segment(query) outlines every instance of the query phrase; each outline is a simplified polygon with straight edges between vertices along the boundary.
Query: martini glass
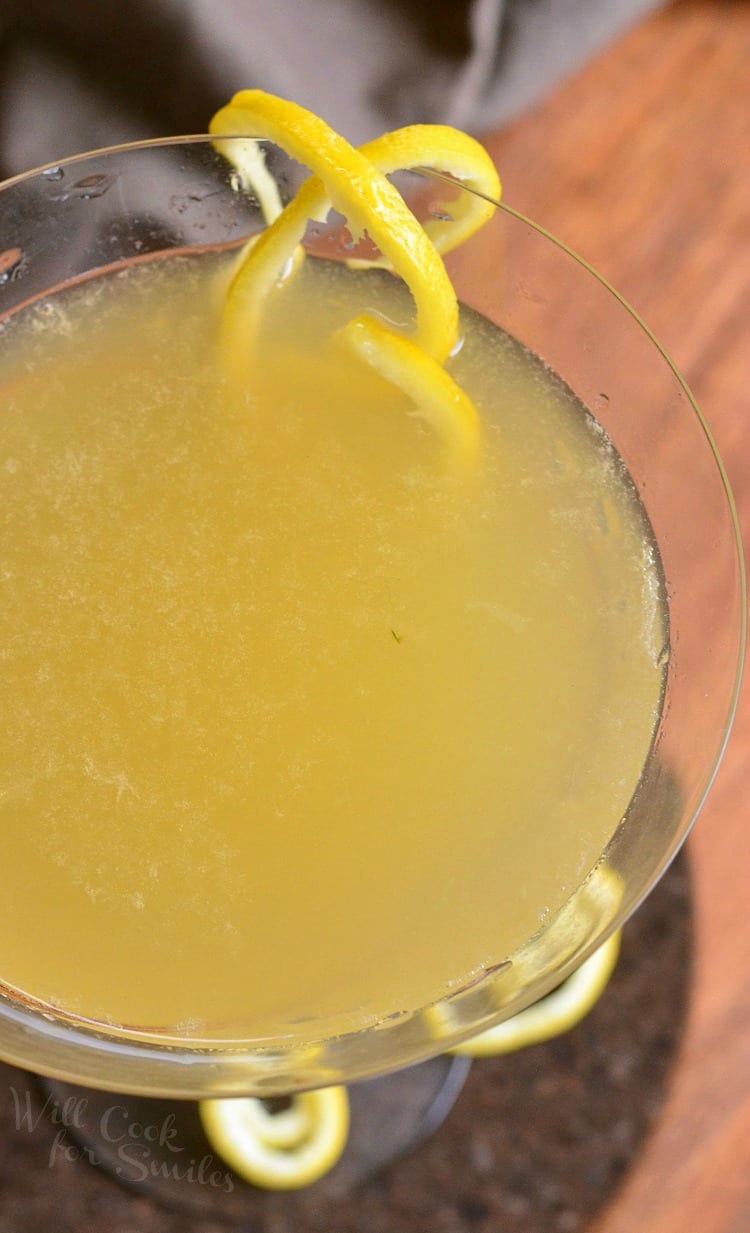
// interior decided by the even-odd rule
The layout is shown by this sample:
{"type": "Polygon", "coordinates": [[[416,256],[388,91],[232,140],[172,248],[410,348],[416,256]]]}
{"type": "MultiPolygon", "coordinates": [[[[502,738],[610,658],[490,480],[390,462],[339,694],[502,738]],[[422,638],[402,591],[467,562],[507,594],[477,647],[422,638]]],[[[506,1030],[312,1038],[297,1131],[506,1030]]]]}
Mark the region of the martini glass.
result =
{"type": "MultiPolygon", "coordinates": [[[[634,312],[588,265],[539,227],[500,204],[489,223],[445,260],[460,302],[512,336],[559,375],[600,424],[628,469],[653,532],[668,601],[669,640],[663,648],[664,692],[660,718],[642,774],[624,817],[579,887],[512,955],[502,954],[472,979],[431,1003],[333,1034],[309,1022],[304,1035],[205,1041],[192,1036],[82,1020],[0,984],[0,1056],[60,1084],[69,1084],[151,1100],[194,1101],[208,1097],[285,1098],[289,1093],[340,1083],[355,1084],[363,1122],[374,1126],[353,1166],[341,1165],[347,1183],[379,1167],[437,1124],[459,1088],[467,1063],[445,1053],[542,998],[579,967],[626,920],[664,872],[689,832],[714,777],[731,725],[738,694],[745,635],[744,573],[734,504],[709,429],[670,359],[634,312]],[[409,1067],[405,1078],[386,1078],[409,1067]]],[[[140,143],[89,154],[15,178],[0,188],[0,327],[25,305],[101,273],[133,263],[237,248],[265,226],[263,207],[214,140],[201,136],[140,143]]],[[[423,221],[438,216],[448,224],[467,190],[434,173],[410,172],[395,177],[414,213],[423,221]]],[[[340,218],[310,226],[305,247],[318,258],[338,263],[351,259],[353,246],[340,218]]],[[[306,173],[265,142],[266,163],[285,202],[306,173]]],[[[108,1158],[99,1132],[95,1155],[108,1158]]],[[[120,1107],[107,1095],[99,1111],[120,1107]]]]}

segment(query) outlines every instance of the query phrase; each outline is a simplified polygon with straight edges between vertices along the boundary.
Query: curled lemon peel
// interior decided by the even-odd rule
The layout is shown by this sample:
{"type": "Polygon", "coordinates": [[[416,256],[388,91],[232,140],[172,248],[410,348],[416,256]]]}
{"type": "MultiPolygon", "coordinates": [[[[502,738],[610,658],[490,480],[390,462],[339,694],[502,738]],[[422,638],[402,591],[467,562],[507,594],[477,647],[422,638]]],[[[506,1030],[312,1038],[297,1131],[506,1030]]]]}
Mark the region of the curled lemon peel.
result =
{"type": "Polygon", "coordinates": [[[282,212],[284,207],[276,180],[267,167],[264,152],[256,139],[238,137],[223,142],[221,152],[235,167],[239,183],[244,190],[255,194],[265,223],[269,226],[282,212]]]}
{"type": "Polygon", "coordinates": [[[591,1010],[603,993],[616,966],[620,948],[620,933],[616,932],[555,990],[509,1019],[454,1047],[450,1052],[476,1059],[514,1052],[551,1039],[575,1027],[591,1010]]]}
{"type": "MultiPolygon", "coordinates": [[[[451,1047],[447,1051],[477,1058],[515,1051],[552,1038],[570,1029],[584,1018],[604,991],[617,962],[620,945],[620,932],[615,932],[552,991],[521,1011],[451,1047]]],[[[505,1010],[509,996],[526,989],[539,976],[540,960],[547,960],[551,971],[559,939],[564,939],[567,948],[574,939],[580,949],[592,944],[601,933],[604,924],[613,920],[623,901],[624,885],[621,875],[606,861],[601,861],[538,937],[536,945],[523,948],[507,961],[490,969],[497,973],[497,984],[489,979],[485,985],[483,1015],[505,1010]]],[[[422,1016],[433,1040],[444,1041],[467,1027],[466,1009],[461,1004],[463,994],[484,983],[484,976],[424,1010],[422,1016]]]]}
{"type": "Polygon", "coordinates": [[[396,189],[374,171],[368,160],[318,118],[296,104],[255,91],[242,91],[210,122],[213,135],[234,135],[254,133],[273,141],[291,157],[308,166],[321,185],[308,181],[285,212],[259,239],[248,256],[247,265],[241,266],[228,293],[230,302],[244,283],[251,259],[256,287],[267,281],[272,285],[303,235],[308,219],[328,214],[329,204],[346,216],[353,234],[367,233],[402,276],[416,299],[418,344],[441,362],[455,343],[457,324],[457,305],[447,274],[422,229],[415,233],[408,210],[396,189]]]}
{"type": "Polygon", "coordinates": [[[415,405],[415,413],[428,422],[438,433],[447,446],[451,456],[457,462],[470,463],[475,456],[479,440],[479,419],[474,404],[447,372],[422,352],[411,339],[397,334],[373,319],[363,316],[350,321],[338,335],[352,350],[405,393],[415,405]]]}
{"type": "MultiPolygon", "coordinates": [[[[408,221],[410,231],[419,228],[429,239],[439,254],[450,252],[474,235],[492,216],[501,193],[501,185],[495,168],[483,147],[468,135],[443,125],[413,125],[386,133],[360,147],[358,153],[363,156],[384,176],[403,170],[425,168],[449,176],[471,192],[459,194],[455,201],[436,203],[435,214],[420,224],[411,216],[408,221]]],[[[260,269],[258,252],[246,272],[252,293],[258,300],[281,277],[310,219],[322,221],[331,207],[331,198],[322,180],[316,176],[305,182],[294,200],[288,204],[280,242],[276,245],[268,237],[264,241],[268,274],[260,269]]],[[[283,210],[275,182],[268,170],[257,139],[234,138],[221,143],[221,151],[236,167],[242,184],[257,195],[266,224],[272,224],[283,210]]],[[[346,263],[354,268],[394,268],[385,256],[368,259],[351,259],[346,263]]],[[[211,132],[216,131],[218,121],[227,112],[226,108],[211,121],[211,132]]],[[[239,277],[239,268],[235,276],[235,291],[244,279],[239,277]]]]}
{"type": "MultiPolygon", "coordinates": [[[[487,222],[494,212],[501,193],[501,184],[496,170],[484,148],[469,136],[451,127],[440,125],[413,125],[387,133],[361,147],[361,151],[384,176],[406,169],[427,170],[449,176],[471,191],[459,195],[455,201],[436,203],[435,214],[420,225],[440,255],[449,252],[464,243],[487,222]]],[[[389,266],[384,257],[373,261],[351,262],[353,266],[389,266]]]]}
{"type": "Polygon", "coordinates": [[[364,314],[338,332],[350,349],[414,401],[419,412],[463,460],[475,454],[480,425],[474,406],[442,367],[457,341],[458,302],[437,248],[446,251],[465,240],[488,220],[501,189],[490,156],[472,138],[444,126],[413,126],[386,134],[356,150],[315,115],[289,101],[253,90],[240,92],[214,116],[209,129],[215,137],[256,134],[279,145],[291,157],[307,165],[313,173],[278,217],[243,251],[227,291],[224,316],[224,345],[231,366],[241,372],[248,343],[257,333],[261,309],[269,293],[299,262],[300,245],[309,220],[324,220],[332,207],[346,216],[353,235],[368,234],[383,256],[364,265],[383,265],[400,275],[412,294],[416,309],[416,331],[409,339],[364,314]],[[398,170],[425,165],[452,176],[474,191],[455,203],[450,221],[437,216],[420,225],[386,175],[398,170]]]}
{"type": "Polygon", "coordinates": [[[229,1098],[200,1101],[199,1110],[204,1131],[212,1146],[237,1175],[254,1186],[277,1190],[292,1190],[310,1185],[330,1171],[342,1154],[347,1142],[349,1126],[349,1105],[346,1087],[337,1086],[297,1094],[291,1097],[288,1107],[273,1113],[262,1100],[255,1098],[229,1098]]]}

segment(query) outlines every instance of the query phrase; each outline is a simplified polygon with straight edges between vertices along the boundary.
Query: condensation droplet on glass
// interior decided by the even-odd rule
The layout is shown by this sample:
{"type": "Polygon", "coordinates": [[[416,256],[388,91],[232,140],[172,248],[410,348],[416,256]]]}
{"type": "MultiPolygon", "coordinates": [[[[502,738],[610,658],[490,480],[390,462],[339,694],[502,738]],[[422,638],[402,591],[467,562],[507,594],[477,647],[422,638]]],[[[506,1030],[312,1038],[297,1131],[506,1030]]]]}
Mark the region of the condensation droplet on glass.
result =
{"type": "Polygon", "coordinates": [[[27,265],[26,256],[19,247],[4,250],[0,255],[0,284],[15,281],[22,277],[27,265]]]}
{"type": "Polygon", "coordinates": [[[42,173],[42,177],[47,180],[55,182],[58,182],[64,178],[64,171],[62,167],[57,166],[45,169],[42,173]]]}
{"type": "Polygon", "coordinates": [[[85,200],[98,198],[104,195],[111,187],[115,179],[113,175],[109,174],[93,173],[76,182],[69,191],[69,195],[79,197],[85,200]]]}
{"type": "Polygon", "coordinates": [[[454,216],[444,210],[436,209],[430,209],[429,213],[430,217],[439,221],[450,222],[454,222],[454,216]]]}

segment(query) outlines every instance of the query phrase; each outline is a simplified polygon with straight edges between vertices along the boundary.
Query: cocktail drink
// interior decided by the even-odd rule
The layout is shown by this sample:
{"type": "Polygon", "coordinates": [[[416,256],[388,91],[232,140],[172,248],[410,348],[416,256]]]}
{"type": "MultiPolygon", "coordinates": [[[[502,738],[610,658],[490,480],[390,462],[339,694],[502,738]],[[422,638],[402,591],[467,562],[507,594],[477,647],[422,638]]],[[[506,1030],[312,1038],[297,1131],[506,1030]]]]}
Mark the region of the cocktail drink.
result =
{"type": "Polygon", "coordinates": [[[486,412],[481,459],[468,475],[453,475],[435,439],[378,377],[325,342],[363,303],[398,321],[409,309],[393,281],[308,259],[263,338],[263,365],[249,389],[216,378],[214,286],[227,259],[202,256],[149,262],[57,294],[55,304],[70,333],[48,342],[46,297],[4,331],[14,361],[5,418],[7,604],[4,608],[8,741],[1,755],[8,826],[5,866],[13,892],[4,898],[0,922],[6,983],[71,1017],[205,1040],[328,1037],[427,1006],[512,954],[558,910],[596,863],[628,807],[647,755],[660,709],[667,633],[658,558],[635,493],[607,442],[565,387],[509,338],[469,313],[454,371],[486,412]],[[49,911],[58,924],[49,945],[49,911]]]}
{"type": "MultiPolygon", "coordinates": [[[[414,307],[408,290],[336,216],[307,230],[305,257],[264,303],[242,380],[223,362],[218,323],[240,244],[264,227],[263,211],[218,140],[158,142],[93,155],[10,182],[0,193],[0,391],[2,731],[0,785],[4,891],[0,905],[0,1054],[33,1069],[97,1086],[178,1096],[282,1093],[373,1074],[439,1052],[521,1008],[551,988],[625,918],[668,863],[698,810],[722,749],[734,707],[743,633],[743,582],[732,502],[704,425],[669,362],[634,316],[596,276],[546,235],[504,208],[446,261],[461,302],[460,345],[445,367],[479,412],[479,438],[469,460],[415,411],[407,395],[335,340],[359,312],[408,331],[414,307]],[[705,549],[708,565],[700,630],[682,582],[689,556],[705,549]]],[[[418,216],[449,224],[466,189],[421,172],[403,186],[418,216]]],[[[300,174],[274,147],[267,158],[282,189],[300,174]]]]}

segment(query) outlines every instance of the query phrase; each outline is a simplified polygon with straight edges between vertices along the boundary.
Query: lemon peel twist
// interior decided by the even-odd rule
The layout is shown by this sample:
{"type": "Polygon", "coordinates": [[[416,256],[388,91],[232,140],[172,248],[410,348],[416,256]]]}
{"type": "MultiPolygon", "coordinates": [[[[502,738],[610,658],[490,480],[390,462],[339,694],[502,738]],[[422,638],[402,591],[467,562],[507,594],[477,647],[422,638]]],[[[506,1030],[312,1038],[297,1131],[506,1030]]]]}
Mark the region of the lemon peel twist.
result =
{"type": "Polygon", "coordinates": [[[199,1111],[205,1133],[216,1151],[237,1174],[252,1185],[275,1190],[289,1190],[308,1186],[326,1174],[339,1159],[346,1145],[349,1126],[349,1105],[346,1087],[337,1086],[301,1093],[292,1097],[287,1108],[279,1112],[271,1112],[262,1100],[255,1098],[235,1098],[211,1099],[200,1102],[199,1111]]]}
{"type": "Polygon", "coordinates": [[[620,950],[621,934],[617,931],[555,990],[510,1018],[453,1048],[452,1053],[476,1059],[490,1057],[517,1051],[552,1039],[575,1027],[592,1009],[603,993],[615,968],[620,950]]]}
{"type": "Polygon", "coordinates": [[[501,189],[495,168],[484,149],[469,137],[445,126],[412,126],[385,135],[356,150],[318,117],[296,104],[256,90],[240,91],[211,121],[210,132],[216,137],[256,136],[275,142],[291,157],[307,165],[313,173],[278,217],[244,250],[227,292],[224,317],[224,336],[228,354],[239,366],[248,335],[254,336],[263,302],[294,263],[309,220],[324,220],[332,207],[345,216],[354,237],[367,233],[383,255],[369,264],[385,265],[401,276],[412,294],[416,310],[416,330],[410,339],[364,313],[338,331],[341,339],[351,350],[409,397],[423,417],[433,425],[456,456],[473,456],[479,437],[478,417],[472,403],[442,367],[457,342],[458,303],[438,250],[447,251],[478,229],[492,213],[501,189]],[[386,176],[394,171],[427,165],[456,178],[475,191],[458,202],[451,221],[433,217],[422,227],[386,176]]]}

